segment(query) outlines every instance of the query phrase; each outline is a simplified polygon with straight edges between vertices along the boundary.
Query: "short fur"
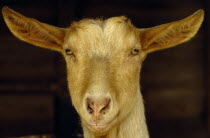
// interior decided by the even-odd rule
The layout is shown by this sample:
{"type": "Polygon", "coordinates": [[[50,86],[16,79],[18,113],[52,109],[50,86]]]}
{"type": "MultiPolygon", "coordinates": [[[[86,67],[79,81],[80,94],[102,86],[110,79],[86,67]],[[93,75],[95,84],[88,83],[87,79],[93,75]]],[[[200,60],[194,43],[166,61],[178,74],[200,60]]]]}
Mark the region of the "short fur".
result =
{"type": "Polygon", "coordinates": [[[123,16],[110,18],[106,20],[98,19],[84,19],[77,22],[73,22],[71,26],[67,28],[60,28],[45,24],[33,19],[26,17],[4,6],[3,11],[4,19],[10,30],[15,36],[22,40],[37,46],[58,51],[63,55],[66,61],[68,84],[73,105],[77,111],[81,119],[85,138],[149,138],[144,113],[143,99],[140,91],[140,87],[139,83],[141,66],[148,53],[180,44],[192,38],[198,30],[203,20],[204,12],[200,10],[194,14],[182,20],[150,28],[143,29],[139,29],[133,26],[128,18],[123,16]],[[93,100],[90,105],[89,99],[93,100]],[[94,104],[98,103],[97,108],[94,104]],[[110,101],[104,103],[108,99],[110,101]]]}

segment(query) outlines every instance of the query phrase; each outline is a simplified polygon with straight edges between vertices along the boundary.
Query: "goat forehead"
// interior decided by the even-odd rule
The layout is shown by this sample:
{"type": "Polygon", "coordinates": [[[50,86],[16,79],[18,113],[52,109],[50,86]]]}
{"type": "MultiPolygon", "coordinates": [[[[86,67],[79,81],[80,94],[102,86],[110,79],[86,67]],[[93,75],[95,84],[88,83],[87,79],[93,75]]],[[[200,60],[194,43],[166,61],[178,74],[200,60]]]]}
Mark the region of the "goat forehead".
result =
{"type": "Polygon", "coordinates": [[[136,34],[135,27],[133,27],[131,23],[126,20],[129,20],[125,17],[113,17],[115,18],[110,18],[106,20],[95,20],[87,19],[77,22],[73,23],[73,24],[69,29],[66,40],[67,41],[66,46],[70,46],[73,48],[88,52],[97,52],[101,54],[103,53],[106,54],[114,51],[118,51],[124,49],[128,46],[134,45],[136,34]]]}

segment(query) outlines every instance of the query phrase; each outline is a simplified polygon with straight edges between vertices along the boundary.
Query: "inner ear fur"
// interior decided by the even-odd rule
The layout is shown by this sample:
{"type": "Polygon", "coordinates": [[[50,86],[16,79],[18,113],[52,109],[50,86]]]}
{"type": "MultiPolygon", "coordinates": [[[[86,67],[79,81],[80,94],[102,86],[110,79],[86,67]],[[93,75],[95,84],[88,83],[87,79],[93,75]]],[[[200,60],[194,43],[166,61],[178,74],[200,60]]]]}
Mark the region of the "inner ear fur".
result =
{"type": "Polygon", "coordinates": [[[140,37],[142,48],[142,50],[149,53],[150,52],[167,48],[172,47],[187,41],[193,37],[197,32],[203,21],[204,17],[204,12],[203,10],[199,10],[192,15],[184,19],[174,22],[161,25],[150,28],[143,29],[139,29],[140,37]]]}
{"type": "Polygon", "coordinates": [[[66,29],[57,27],[43,23],[31,18],[28,18],[14,11],[7,7],[4,7],[2,10],[3,16],[6,23],[11,32],[18,38],[23,41],[27,42],[31,44],[45,48],[52,49],[52,50],[61,51],[64,40],[64,38],[66,33],[66,29]]]}

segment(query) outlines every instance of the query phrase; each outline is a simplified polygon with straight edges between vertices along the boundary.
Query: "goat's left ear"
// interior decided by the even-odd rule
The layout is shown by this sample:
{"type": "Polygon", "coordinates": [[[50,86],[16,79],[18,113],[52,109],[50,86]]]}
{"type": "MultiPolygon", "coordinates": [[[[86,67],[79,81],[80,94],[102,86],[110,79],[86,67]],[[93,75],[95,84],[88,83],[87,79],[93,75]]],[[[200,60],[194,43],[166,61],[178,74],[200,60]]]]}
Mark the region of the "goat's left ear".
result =
{"type": "Polygon", "coordinates": [[[170,23],[157,26],[150,28],[143,29],[139,29],[140,33],[140,39],[142,47],[142,51],[144,51],[148,53],[151,52],[175,46],[189,40],[190,39],[196,34],[199,28],[200,27],[204,17],[204,11],[202,10],[200,10],[198,11],[192,15],[182,20],[170,23]]]}

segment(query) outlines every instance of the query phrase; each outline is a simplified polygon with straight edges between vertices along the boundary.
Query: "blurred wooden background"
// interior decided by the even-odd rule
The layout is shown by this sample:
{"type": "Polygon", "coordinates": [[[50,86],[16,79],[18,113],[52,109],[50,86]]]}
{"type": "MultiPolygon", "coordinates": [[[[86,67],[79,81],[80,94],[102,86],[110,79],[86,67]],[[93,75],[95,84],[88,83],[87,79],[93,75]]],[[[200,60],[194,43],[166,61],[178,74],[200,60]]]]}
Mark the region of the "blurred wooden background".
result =
{"type": "MultiPolygon", "coordinates": [[[[91,18],[102,17],[106,18],[114,16],[125,15],[131,19],[135,26],[145,28],[181,19],[202,8],[206,11],[206,17],[201,29],[194,39],[180,46],[154,53],[148,56],[144,63],[141,75],[141,83],[142,91],[145,101],[147,120],[151,138],[207,138],[208,114],[208,94],[210,85],[209,82],[209,55],[210,51],[208,47],[210,41],[209,36],[209,27],[210,23],[209,12],[210,12],[208,0],[147,0],[50,0],[0,0],[0,8],[7,6],[26,16],[35,18],[42,22],[61,27],[68,27],[73,20],[78,20],[82,18],[91,18]]],[[[67,90],[66,81],[65,64],[63,58],[58,53],[35,47],[18,40],[9,32],[0,13],[0,137],[12,137],[32,135],[52,134],[48,137],[68,138],[66,137],[77,138],[82,137],[80,123],[77,115],[71,104],[67,90]]]]}

